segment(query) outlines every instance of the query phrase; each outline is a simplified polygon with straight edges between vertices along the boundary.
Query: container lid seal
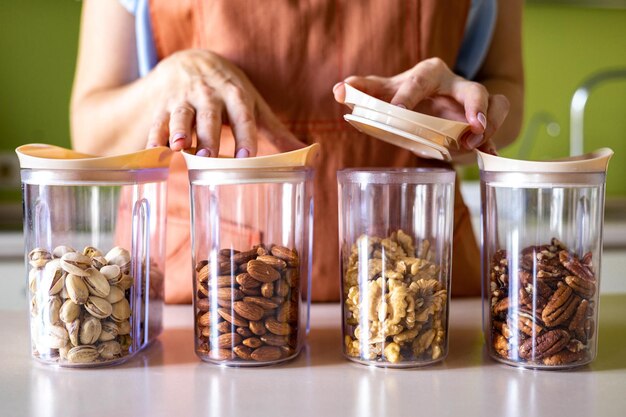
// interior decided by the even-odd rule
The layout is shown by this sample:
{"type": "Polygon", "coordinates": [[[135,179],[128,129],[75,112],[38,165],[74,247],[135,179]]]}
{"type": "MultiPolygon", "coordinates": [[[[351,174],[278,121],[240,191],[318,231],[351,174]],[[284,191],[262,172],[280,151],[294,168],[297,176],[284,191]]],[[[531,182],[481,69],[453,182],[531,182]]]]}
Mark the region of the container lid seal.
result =
{"type": "Polygon", "coordinates": [[[614,152],[609,148],[602,148],[592,152],[582,155],[554,160],[538,161],[529,161],[506,158],[489,154],[476,150],[478,160],[478,164],[481,171],[498,172],[544,173],[592,173],[596,172],[605,173],[608,167],[608,163],[614,152]]]}

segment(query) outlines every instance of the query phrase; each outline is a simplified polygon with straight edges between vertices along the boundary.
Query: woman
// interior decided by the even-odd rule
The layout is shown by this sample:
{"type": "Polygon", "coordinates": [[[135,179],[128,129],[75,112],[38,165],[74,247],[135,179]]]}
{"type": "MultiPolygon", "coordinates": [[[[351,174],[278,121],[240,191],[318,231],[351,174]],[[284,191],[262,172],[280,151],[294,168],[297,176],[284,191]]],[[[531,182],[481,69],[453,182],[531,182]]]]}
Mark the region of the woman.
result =
{"type": "MultiPolygon", "coordinates": [[[[345,167],[435,165],[434,161],[419,160],[415,155],[377,140],[366,140],[342,120],[345,82],[399,106],[470,123],[473,133],[454,156],[457,162],[474,160],[471,150],[477,148],[491,152],[512,142],[520,130],[523,99],[523,78],[521,54],[521,0],[493,0],[351,1],[311,0],[307,2],[280,0],[269,2],[183,0],[175,2],[164,0],[88,0],[84,1],[78,63],[71,108],[73,145],[80,151],[97,154],[121,153],[166,144],[175,150],[187,149],[197,140],[197,154],[209,157],[225,154],[243,157],[293,150],[312,142],[320,142],[324,154],[316,173],[313,299],[324,301],[338,299],[338,268],[336,170],[345,167]]],[[[168,245],[166,301],[182,303],[191,299],[191,268],[189,244],[189,214],[184,163],[179,155],[173,160],[168,207],[168,245]]],[[[466,295],[478,293],[480,260],[467,209],[456,191],[453,293],[466,295]]]]}

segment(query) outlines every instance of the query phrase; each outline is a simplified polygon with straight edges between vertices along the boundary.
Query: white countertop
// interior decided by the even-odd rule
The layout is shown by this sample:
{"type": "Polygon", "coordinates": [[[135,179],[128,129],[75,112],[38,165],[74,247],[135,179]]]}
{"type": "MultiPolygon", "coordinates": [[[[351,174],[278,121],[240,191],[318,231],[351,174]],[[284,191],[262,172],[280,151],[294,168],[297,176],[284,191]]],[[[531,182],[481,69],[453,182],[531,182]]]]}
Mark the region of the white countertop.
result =
{"type": "Polygon", "coordinates": [[[189,306],[166,306],[165,331],[156,343],[122,366],[83,370],[49,367],[30,359],[26,311],[0,311],[0,415],[8,417],[34,416],[78,416],[82,417],[163,416],[185,417],[192,416],[317,416],[488,416],[508,417],[519,416],[623,416],[626,408],[626,295],[603,295],[600,304],[599,355],[591,365],[571,371],[536,371],[513,368],[490,360],[484,353],[481,331],[480,301],[455,299],[451,302],[450,353],[443,363],[429,367],[405,370],[380,369],[347,362],[341,355],[340,312],[338,304],[314,305],[312,309],[312,328],[305,351],[294,361],[277,366],[260,368],[226,368],[203,363],[193,354],[192,312],[189,306]]]}

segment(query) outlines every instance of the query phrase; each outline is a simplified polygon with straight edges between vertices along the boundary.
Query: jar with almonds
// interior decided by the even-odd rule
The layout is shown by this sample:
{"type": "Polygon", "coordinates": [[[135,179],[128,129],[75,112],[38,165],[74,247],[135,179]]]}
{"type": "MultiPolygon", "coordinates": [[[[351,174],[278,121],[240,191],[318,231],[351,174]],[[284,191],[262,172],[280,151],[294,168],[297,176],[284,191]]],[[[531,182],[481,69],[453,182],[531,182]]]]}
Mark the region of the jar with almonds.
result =
{"type": "Polygon", "coordinates": [[[482,270],[484,286],[483,314],[485,338],[490,356],[496,360],[510,365],[531,368],[566,369],[590,363],[596,357],[598,341],[597,337],[605,182],[606,169],[611,150],[602,150],[596,153],[561,162],[535,162],[511,160],[480,153],[483,224],[483,249],[482,270]]]}
{"type": "Polygon", "coordinates": [[[445,359],[448,349],[448,314],[451,268],[454,184],[455,176],[454,171],[443,169],[391,169],[349,169],[338,172],[339,194],[339,239],[341,255],[341,273],[343,333],[343,351],[346,358],[359,363],[384,367],[415,367],[435,363],[445,359]]]}
{"type": "Polygon", "coordinates": [[[307,330],[307,313],[312,231],[312,185],[313,171],[308,168],[291,168],[287,169],[212,170],[189,169],[191,187],[193,256],[195,265],[193,280],[194,288],[195,350],[200,359],[211,363],[235,366],[253,366],[273,364],[295,358],[302,348],[307,330]]]}
{"type": "MultiPolygon", "coordinates": [[[[146,169],[121,169],[115,158],[94,158],[53,147],[53,155],[61,156],[64,150],[76,158],[68,160],[40,157],[51,152],[46,146],[36,145],[34,158],[32,146],[19,148],[24,206],[24,223],[26,262],[30,303],[31,350],[33,357],[42,362],[67,367],[92,367],[121,363],[153,341],[162,330],[164,247],[165,212],[164,207],[168,166],[146,169]]],[[[167,163],[169,150],[157,151],[167,163]]]]}

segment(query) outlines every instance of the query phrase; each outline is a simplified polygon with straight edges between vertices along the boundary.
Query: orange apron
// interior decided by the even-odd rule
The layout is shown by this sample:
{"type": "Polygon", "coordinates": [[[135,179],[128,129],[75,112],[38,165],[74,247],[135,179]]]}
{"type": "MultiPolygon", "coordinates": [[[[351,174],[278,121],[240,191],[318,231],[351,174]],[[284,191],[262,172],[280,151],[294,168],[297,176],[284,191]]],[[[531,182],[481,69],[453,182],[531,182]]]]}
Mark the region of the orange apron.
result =
{"type": "MultiPolygon", "coordinates": [[[[438,162],[421,160],[411,153],[377,140],[367,139],[341,119],[347,109],[333,100],[332,85],[350,75],[369,75],[391,76],[406,70],[425,58],[437,56],[453,67],[464,32],[470,0],[381,0],[377,1],[315,0],[304,1],[278,0],[267,2],[239,0],[217,1],[189,0],[150,0],[151,23],[160,60],[182,49],[203,48],[218,53],[241,68],[278,116],[299,139],[306,143],[319,142],[322,147],[322,159],[317,167],[315,183],[315,217],[312,300],[317,301],[335,301],[339,299],[339,277],[336,170],[346,167],[395,167],[442,165],[438,162]]],[[[178,154],[173,160],[169,186],[166,275],[166,302],[190,302],[192,293],[188,184],[184,161],[178,154]]],[[[453,261],[453,295],[478,295],[480,290],[480,255],[471,226],[469,213],[456,186],[455,198],[455,223],[453,261]]],[[[277,153],[268,142],[260,141],[259,154],[277,153]]],[[[221,152],[233,152],[232,135],[227,129],[222,140],[231,135],[229,146],[221,146],[221,152]]]]}

